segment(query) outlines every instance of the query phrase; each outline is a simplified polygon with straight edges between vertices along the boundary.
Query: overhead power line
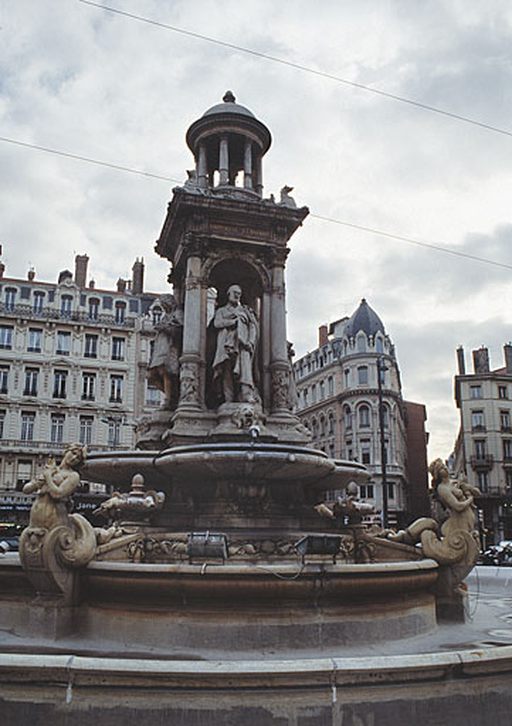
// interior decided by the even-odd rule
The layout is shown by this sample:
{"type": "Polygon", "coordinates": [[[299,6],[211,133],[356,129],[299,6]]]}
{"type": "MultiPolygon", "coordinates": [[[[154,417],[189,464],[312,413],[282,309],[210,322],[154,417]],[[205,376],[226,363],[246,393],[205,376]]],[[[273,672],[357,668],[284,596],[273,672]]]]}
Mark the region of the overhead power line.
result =
{"type": "Polygon", "coordinates": [[[79,155],[29,143],[6,137],[0,136],[0,141],[52,154],[77,160],[126,172],[166,181],[176,182],[181,184],[182,180],[177,180],[169,177],[127,167],[108,162],[90,158],[79,155]]]}
{"type": "MultiPolygon", "coordinates": [[[[465,258],[497,267],[512,270],[512,265],[465,253],[461,251],[438,244],[419,240],[383,230],[313,213],[310,213],[310,217],[326,222],[344,226],[414,245],[465,258]]],[[[43,152],[116,170],[146,177],[179,184],[183,184],[183,180],[178,179],[104,161],[47,147],[0,136],[0,141],[43,152]]]]}
{"type": "Polygon", "coordinates": [[[451,111],[434,106],[354,81],[336,75],[285,59],[199,33],[125,11],[88,0],[77,0],[82,3],[111,13],[178,33],[190,37],[286,66],[362,90],[390,99],[476,126],[493,132],[512,137],[512,131],[491,125],[451,111]]]}

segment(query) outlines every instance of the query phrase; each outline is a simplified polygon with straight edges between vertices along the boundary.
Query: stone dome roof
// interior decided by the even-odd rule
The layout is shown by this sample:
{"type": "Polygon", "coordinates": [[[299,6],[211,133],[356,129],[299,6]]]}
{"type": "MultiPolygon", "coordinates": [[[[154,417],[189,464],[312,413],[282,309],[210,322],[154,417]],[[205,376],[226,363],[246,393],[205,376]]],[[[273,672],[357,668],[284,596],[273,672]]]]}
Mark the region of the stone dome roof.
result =
{"type": "Polygon", "coordinates": [[[203,117],[227,113],[240,115],[255,118],[254,114],[250,110],[243,106],[236,103],[236,99],[231,91],[227,91],[223,98],[223,103],[216,104],[207,110],[203,115],[203,117]]]}
{"type": "Polygon", "coordinates": [[[350,337],[357,335],[360,331],[364,332],[367,336],[373,336],[379,331],[383,334],[385,334],[384,326],[380,318],[376,313],[369,305],[364,297],[360,304],[348,321],[345,327],[344,334],[350,337]]]}

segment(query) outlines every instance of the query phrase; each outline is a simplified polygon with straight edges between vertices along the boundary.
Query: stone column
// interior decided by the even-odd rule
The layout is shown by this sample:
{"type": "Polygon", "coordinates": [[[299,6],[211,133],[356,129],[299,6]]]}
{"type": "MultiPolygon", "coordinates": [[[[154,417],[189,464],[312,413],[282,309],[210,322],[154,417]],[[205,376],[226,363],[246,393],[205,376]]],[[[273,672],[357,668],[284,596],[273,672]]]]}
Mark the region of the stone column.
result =
{"type": "Polygon", "coordinates": [[[185,284],[183,342],[183,351],[180,361],[180,391],[179,408],[200,408],[202,399],[202,393],[200,389],[201,345],[201,313],[202,309],[201,300],[202,287],[201,282],[201,259],[199,255],[192,252],[187,260],[187,267],[185,284]]]}
{"type": "Polygon", "coordinates": [[[289,374],[290,376],[287,348],[286,314],[285,301],[284,261],[276,262],[272,269],[271,316],[270,324],[271,332],[271,359],[270,363],[271,377],[271,392],[272,402],[271,406],[272,412],[289,412],[288,392],[289,388],[289,374]]]}
{"type": "Polygon", "coordinates": [[[253,189],[252,170],[252,143],[248,138],[245,142],[244,157],[244,188],[249,189],[253,189]]]}
{"type": "Polygon", "coordinates": [[[262,196],[263,192],[262,173],[262,163],[261,154],[262,153],[258,152],[254,160],[253,169],[253,177],[254,175],[253,184],[255,189],[259,196],[262,196]]]}
{"type": "Polygon", "coordinates": [[[223,135],[220,140],[219,151],[219,173],[220,177],[219,182],[220,185],[227,185],[229,182],[229,156],[228,135],[223,135]]]}
{"type": "Polygon", "coordinates": [[[201,188],[207,188],[208,185],[207,180],[207,172],[206,149],[204,143],[200,143],[198,151],[198,155],[196,171],[197,171],[198,186],[201,188]]]}

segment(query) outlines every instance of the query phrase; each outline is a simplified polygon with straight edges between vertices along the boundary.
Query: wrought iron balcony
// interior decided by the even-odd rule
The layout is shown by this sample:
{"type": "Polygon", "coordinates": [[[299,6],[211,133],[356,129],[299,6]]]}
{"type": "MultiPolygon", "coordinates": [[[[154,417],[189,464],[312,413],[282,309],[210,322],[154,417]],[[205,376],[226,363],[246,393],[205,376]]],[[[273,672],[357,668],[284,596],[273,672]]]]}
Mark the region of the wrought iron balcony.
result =
{"type": "Polygon", "coordinates": [[[471,465],[474,470],[488,470],[492,469],[494,463],[494,459],[493,455],[489,454],[482,454],[469,457],[471,465]]]}
{"type": "Polygon", "coordinates": [[[113,315],[103,314],[92,316],[86,311],[61,312],[61,309],[49,307],[35,308],[32,305],[22,304],[6,307],[4,302],[0,302],[0,313],[6,317],[18,318],[21,317],[30,319],[51,320],[67,322],[77,322],[92,323],[109,327],[134,328],[136,317],[126,317],[121,320],[113,315]]]}

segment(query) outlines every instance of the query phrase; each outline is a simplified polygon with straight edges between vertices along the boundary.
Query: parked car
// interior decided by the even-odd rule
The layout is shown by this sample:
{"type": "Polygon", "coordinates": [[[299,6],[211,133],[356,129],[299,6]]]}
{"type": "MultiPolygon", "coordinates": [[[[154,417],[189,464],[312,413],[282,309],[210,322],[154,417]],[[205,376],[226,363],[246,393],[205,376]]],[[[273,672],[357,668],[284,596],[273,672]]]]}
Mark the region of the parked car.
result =
{"type": "Polygon", "coordinates": [[[0,523],[0,543],[4,544],[3,548],[7,551],[18,551],[19,547],[19,538],[23,529],[22,525],[7,523],[0,523]]]}
{"type": "Polygon", "coordinates": [[[512,566],[512,541],[508,540],[503,540],[496,545],[492,545],[483,552],[480,559],[480,563],[485,565],[500,566],[512,566]]]}

